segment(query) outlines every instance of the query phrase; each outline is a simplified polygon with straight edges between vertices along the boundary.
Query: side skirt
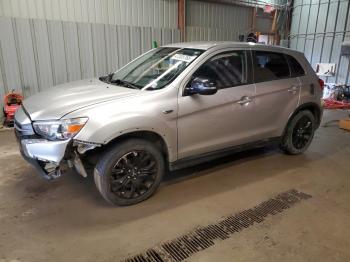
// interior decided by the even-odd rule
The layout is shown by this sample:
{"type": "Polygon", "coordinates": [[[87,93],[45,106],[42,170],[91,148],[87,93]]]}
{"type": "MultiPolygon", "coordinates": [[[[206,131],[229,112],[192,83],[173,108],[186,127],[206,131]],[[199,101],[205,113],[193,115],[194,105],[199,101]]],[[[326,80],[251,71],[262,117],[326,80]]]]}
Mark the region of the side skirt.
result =
{"type": "Polygon", "coordinates": [[[281,141],[281,136],[273,138],[262,140],[241,145],[231,147],[223,149],[194,156],[188,157],[169,163],[169,170],[172,171],[192,166],[205,162],[206,162],[232,154],[241,152],[249,149],[265,147],[265,146],[275,144],[279,144],[281,141]]]}

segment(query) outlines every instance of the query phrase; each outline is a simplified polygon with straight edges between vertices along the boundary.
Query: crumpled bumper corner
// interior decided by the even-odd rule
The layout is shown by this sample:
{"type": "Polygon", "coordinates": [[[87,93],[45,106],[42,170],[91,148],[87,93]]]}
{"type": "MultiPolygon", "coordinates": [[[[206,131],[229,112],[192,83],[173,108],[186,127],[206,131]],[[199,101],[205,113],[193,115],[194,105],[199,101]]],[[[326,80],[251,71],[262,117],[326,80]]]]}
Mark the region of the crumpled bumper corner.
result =
{"type": "Polygon", "coordinates": [[[23,157],[26,161],[32,165],[43,178],[50,180],[57,178],[61,175],[60,164],[65,154],[67,146],[70,141],[50,141],[43,139],[22,139],[19,141],[20,145],[20,150],[23,157]]]}

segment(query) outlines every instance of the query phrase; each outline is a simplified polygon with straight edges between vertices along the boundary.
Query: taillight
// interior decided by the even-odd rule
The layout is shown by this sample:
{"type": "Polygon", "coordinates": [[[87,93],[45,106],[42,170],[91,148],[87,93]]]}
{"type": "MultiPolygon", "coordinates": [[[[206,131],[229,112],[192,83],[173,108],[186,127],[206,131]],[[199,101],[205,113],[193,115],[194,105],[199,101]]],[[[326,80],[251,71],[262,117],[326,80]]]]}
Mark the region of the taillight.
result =
{"type": "Polygon", "coordinates": [[[324,90],[324,84],[325,84],[323,80],[322,79],[318,79],[319,84],[322,91],[324,90]]]}

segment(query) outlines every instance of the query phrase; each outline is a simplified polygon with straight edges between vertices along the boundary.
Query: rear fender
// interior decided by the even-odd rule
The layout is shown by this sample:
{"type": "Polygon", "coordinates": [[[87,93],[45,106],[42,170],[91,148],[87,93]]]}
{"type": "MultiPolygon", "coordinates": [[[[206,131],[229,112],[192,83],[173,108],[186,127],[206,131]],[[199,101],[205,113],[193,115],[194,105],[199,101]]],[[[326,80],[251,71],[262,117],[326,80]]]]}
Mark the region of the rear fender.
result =
{"type": "Polygon", "coordinates": [[[321,120],[322,116],[322,109],[318,104],[311,102],[300,105],[289,117],[288,120],[285,125],[282,136],[284,136],[290,122],[296,114],[303,110],[308,110],[312,112],[315,117],[316,121],[316,127],[317,129],[320,125],[321,120]]]}

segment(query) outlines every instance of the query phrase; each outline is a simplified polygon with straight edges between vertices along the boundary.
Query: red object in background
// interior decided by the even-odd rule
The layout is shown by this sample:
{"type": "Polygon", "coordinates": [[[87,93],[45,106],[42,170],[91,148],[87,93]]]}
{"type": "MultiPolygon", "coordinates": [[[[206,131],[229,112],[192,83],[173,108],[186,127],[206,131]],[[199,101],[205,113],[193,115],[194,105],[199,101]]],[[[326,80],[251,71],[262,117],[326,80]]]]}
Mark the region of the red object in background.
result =
{"type": "Polygon", "coordinates": [[[320,87],[323,92],[325,84],[325,83],[322,79],[318,79],[320,86],[320,87]]]}
{"type": "Polygon", "coordinates": [[[23,98],[23,96],[17,93],[12,92],[12,93],[7,94],[4,98],[4,108],[3,108],[5,120],[4,118],[4,125],[8,125],[9,126],[13,124],[14,116],[17,109],[21,106],[23,98]]]}
{"type": "Polygon", "coordinates": [[[348,102],[342,101],[338,101],[334,99],[326,98],[328,99],[324,99],[324,108],[327,109],[350,109],[350,103],[348,102]]]}
{"type": "Polygon", "coordinates": [[[264,12],[266,13],[270,13],[268,14],[272,13],[273,10],[274,12],[275,8],[270,5],[265,5],[264,8],[264,12]]]}

